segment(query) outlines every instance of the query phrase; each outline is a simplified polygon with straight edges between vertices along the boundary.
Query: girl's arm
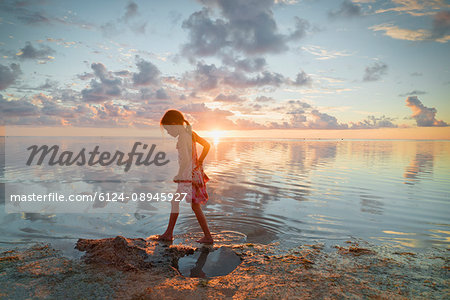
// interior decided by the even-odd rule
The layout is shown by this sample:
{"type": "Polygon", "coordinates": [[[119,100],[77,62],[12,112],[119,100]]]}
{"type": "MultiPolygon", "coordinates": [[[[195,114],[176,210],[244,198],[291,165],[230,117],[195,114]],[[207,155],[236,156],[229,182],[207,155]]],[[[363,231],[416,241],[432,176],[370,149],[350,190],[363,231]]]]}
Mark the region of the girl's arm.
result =
{"type": "Polygon", "coordinates": [[[194,137],[195,141],[201,144],[203,148],[202,152],[198,159],[200,164],[202,164],[204,160],[210,149],[210,145],[209,142],[204,139],[194,132],[192,132],[192,133],[194,137]]]}

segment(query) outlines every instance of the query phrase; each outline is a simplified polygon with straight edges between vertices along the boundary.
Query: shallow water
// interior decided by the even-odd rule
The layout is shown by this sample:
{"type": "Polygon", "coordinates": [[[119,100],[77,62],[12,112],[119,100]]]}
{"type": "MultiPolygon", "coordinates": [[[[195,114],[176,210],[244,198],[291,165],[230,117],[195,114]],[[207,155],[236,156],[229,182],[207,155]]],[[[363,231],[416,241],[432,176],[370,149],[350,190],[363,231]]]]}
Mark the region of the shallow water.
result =
{"type": "MultiPolygon", "coordinates": [[[[370,242],[420,251],[434,247],[450,247],[450,141],[371,141],[359,140],[351,141],[321,140],[317,141],[262,139],[222,139],[214,142],[205,163],[205,171],[211,179],[207,185],[210,201],[203,207],[212,232],[233,231],[245,234],[248,242],[268,243],[277,242],[286,247],[307,243],[323,242],[330,245],[352,239],[362,239],[370,242]]],[[[57,213],[53,214],[25,213],[6,214],[4,207],[4,195],[2,191],[0,214],[0,248],[28,244],[35,241],[51,242],[55,247],[63,249],[68,255],[78,256],[73,247],[78,238],[101,238],[122,235],[130,238],[143,237],[163,232],[167,223],[169,206],[161,204],[141,208],[138,213],[57,213]]],[[[184,203],[174,234],[184,236],[179,242],[187,242],[201,236],[199,225],[188,204],[184,203]]],[[[29,176],[26,169],[13,169],[16,176],[29,176]]],[[[2,190],[4,190],[4,168],[2,167],[2,190]]],[[[65,178],[65,183],[70,183],[70,178],[65,178]]],[[[72,176],[74,181],[81,178],[72,176]]]]}

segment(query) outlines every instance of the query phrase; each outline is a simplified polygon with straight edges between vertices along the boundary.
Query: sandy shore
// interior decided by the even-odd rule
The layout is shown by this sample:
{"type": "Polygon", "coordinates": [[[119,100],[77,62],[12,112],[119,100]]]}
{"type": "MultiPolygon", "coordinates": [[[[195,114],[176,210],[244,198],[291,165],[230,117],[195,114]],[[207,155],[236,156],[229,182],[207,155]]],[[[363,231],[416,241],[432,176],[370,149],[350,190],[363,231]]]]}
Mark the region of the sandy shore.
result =
{"type": "Polygon", "coordinates": [[[270,299],[337,298],[436,299],[449,297],[449,258],[447,249],[434,249],[432,254],[407,252],[394,249],[364,245],[349,241],[331,249],[325,249],[321,244],[303,245],[287,250],[280,249],[277,243],[266,245],[244,243],[212,246],[208,251],[227,246],[241,258],[241,263],[228,275],[210,278],[192,278],[182,276],[176,267],[179,258],[202,250],[191,246],[172,245],[141,239],[129,239],[119,236],[115,238],[96,240],[80,239],[75,247],[87,253],[81,260],[69,259],[47,244],[37,244],[27,249],[11,249],[0,254],[0,298],[6,299],[62,298],[81,299],[204,299],[208,298],[251,299],[270,299]]]}

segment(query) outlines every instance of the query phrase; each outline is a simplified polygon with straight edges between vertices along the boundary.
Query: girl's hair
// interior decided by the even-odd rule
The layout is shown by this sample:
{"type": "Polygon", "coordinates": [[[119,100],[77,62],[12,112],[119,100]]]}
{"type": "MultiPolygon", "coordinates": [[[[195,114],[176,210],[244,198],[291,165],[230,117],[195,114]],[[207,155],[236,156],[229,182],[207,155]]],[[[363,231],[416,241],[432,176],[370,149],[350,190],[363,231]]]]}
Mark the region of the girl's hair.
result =
{"type": "Polygon", "coordinates": [[[182,125],[185,123],[189,126],[190,124],[184,117],[182,113],[180,111],[176,110],[168,110],[164,115],[161,120],[160,123],[160,125],[182,125]]]}

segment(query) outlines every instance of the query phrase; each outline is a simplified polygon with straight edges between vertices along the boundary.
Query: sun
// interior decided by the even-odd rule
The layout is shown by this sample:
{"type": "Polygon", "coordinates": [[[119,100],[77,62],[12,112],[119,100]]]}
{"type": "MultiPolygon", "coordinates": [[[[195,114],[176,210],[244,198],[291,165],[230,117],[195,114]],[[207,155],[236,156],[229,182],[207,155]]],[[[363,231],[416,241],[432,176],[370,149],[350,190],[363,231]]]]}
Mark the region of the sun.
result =
{"type": "Polygon", "coordinates": [[[221,138],[225,136],[225,132],[222,130],[213,130],[211,131],[210,131],[206,134],[210,137],[213,138],[214,142],[214,143],[216,146],[219,142],[221,138]]]}
{"type": "Polygon", "coordinates": [[[209,132],[209,136],[215,139],[219,139],[224,136],[224,132],[220,130],[214,130],[209,132]]]}

